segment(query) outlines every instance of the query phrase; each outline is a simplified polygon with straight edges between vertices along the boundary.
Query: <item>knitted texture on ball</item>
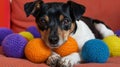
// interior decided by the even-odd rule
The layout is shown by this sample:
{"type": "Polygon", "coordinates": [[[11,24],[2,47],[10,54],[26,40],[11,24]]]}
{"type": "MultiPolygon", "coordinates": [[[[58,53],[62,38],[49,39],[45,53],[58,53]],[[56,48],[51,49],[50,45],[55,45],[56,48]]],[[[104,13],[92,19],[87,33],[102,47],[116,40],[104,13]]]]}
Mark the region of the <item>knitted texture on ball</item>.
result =
{"type": "Polygon", "coordinates": [[[120,30],[116,30],[118,31],[115,31],[115,34],[118,36],[120,36],[120,30]]]}
{"type": "Polygon", "coordinates": [[[111,36],[106,37],[102,40],[108,45],[110,52],[110,56],[120,56],[120,38],[115,35],[111,35],[111,36]]]}
{"type": "Polygon", "coordinates": [[[106,44],[101,40],[96,39],[92,39],[92,40],[87,41],[82,48],[81,52],[81,56],[84,61],[87,62],[93,62],[102,63],[106,62],[109,57],[109,50],[106,44]]]}
{"type": "Polygon", "coordinates": [[[62,57],[66,56],[75,52],[78,52],[79,50],[77,42],[71,37],[69,37],[67,41],[62,45],[56,49],[55,50],[56,53],[60,54],[61,58],[62,57]]]}
{"type": "Polygon", "coordinates": [[[38,30],[35,26],[31,26],[25,30],[31,33],[32,33],[35,38],[40,38],[41,36],[40,32],[38,30]]]}
{"type": "Polygon", "coordinates": [[[5,38],[2,43],[3,51],[5,55],[9,57],[22,58],[24,55],[24,48],[27,43],[27,40],[25,38],[18,34],[11,34],[6,37],[5,38]]]}
{"type": "Polygon", "coordinates": [[[31,40],[35,37],[29,32],[23,31],[24,32],[20,32],[19,34],[26,38],[29,42],[31,40]]]}
{"type": "Polygon", "coordinates": [[[28,42],[28,43],[25,48],[25,55],[27,58],[29,60],[36,63],[40,63],[45,62],[50,55],[51,55],[51,51],[45,44],[41,39],[37,38],[35,39],[34,39],[28,42]]]}
{"type": "Polygon", "coordinates": [[[0,28],[0,46],[4,38],[8,35],[13,33],[13,31],[7,28],[0,28]]]}

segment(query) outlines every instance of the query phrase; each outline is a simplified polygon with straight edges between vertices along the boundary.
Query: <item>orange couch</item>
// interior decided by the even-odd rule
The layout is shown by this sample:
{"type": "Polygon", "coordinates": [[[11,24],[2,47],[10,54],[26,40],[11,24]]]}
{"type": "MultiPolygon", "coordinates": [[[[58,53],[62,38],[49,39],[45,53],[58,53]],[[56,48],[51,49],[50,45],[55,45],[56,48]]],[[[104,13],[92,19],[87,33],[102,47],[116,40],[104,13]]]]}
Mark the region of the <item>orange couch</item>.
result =
{"type": "Polygon", "coordinates": [[[4,0],[0,1],[0,27],[5,27],[9,28],[10,26],[10,4],[9,0],[4,0]]]}
{"type": "MultiPolygon", "coordinates": [[[[50,67],[48,66],[47,65],[43,63],[39,64],[33,63],[25,59],[15,58],[8,57],[4,56],[4,55],[2,51],[2,47],[0,47],[0,67],[12,67],[10,66],[15,67],[50,67]]],[[[87,63],[77,64],[73,67],[120,67],[120,57],[110,57],[106,63],[87,63]]]]}
{"type": "MultiPolygon", "coordinates": [[[[87,9],[85,14],[83,15],[88,16],[94,18],[100,19],[102,20],[115,31],[115,30],[119,30],[120,28],[120,22],[119,24],[120,18],[119,20],[120,16],[120,12],[119,14],[120,10],[119,8],[120,4],[120,1],[118,0],[74,0],[74,1],[82,4],[86,6],[87,9]]],[[[11,13],[11,25],[10,25],[9,21],[10,23],[10,16],[9,11],[10,7],[9,4],[9,0],[4,0],[0,3],[1,5],[3,1],[5,3],[2,5],[8,4],[4,7],[0,6],[1,7],[2,7],[1,9],[5,8],[5,10],[4,11],[0,10],[0,16],[1,20],[0,18],[0,27],[9,27],[11,26],[11,29],[15,31],[15,32],[19,32],[25,30],[28,26],[35,25],[34,22],[34,18],[32,16],[26,19],[25,14],[23,10],[23,4],[28,1],[34,1],[32,0],[13,0],[13,3],[11,5],[11,10],[12,8],[11,13]],[[23,12],[19,12],[19,10],[21,11],[23,12]],[[3,23],[1,23],[1,22],[5,22],[3,23]],[[7,11],[8,13],[5,12],[7,11]],[[6,20],[7,18],[7,22],[6,20]]],[[[0,45],[0,67],[12,67],[10,66],[15,67],[48,67],[47,65],[43,63],[41,64],[36,64],[29,61],[25,59],[14,58],[8,57],[5,56],[2,51],[2,47],[0,45]]],[[[98,63],[88,63],[80,64],[76,64],[75,67],[91,67],[89,66],[94,67],[120,67],[120,57],[110,57],[108,61],[107,62],[102,64],[98,63]]],[[[53,1],[65,2],[68,0],[52,0],[53,1]]],[[[51,2],[51,0],[45,0],[43,1],[47,2],[51,2]]]]}
{"type": "MultiPolygon", "coordinates": [[[[87,16],[97,19],[99,19],[103,21],[115,31],[116,30],[120,29],[119,19],[120,17],[120,10],[119,8],[120,4],[120,0],[73,0],[76,2],[82,4],[86,6],[86,11],[84,15],[87,16]]],[[[12,4],[11,5],[11,22],[12,20],[11,25],[11,27],[15,32],[19,32],[24,30],[26,28],[32,25],[36,26],[35,25],[35,22],[34,24],[35,19],[31,16],[30,17],[26,17],[24,10],[24,8],[23,8],[25,3],[27,2],[34,1],[32,0],[13,0],[12,4]]],[[[43,0],[46,2],[65,2],[68,0],[43,0]]]]}

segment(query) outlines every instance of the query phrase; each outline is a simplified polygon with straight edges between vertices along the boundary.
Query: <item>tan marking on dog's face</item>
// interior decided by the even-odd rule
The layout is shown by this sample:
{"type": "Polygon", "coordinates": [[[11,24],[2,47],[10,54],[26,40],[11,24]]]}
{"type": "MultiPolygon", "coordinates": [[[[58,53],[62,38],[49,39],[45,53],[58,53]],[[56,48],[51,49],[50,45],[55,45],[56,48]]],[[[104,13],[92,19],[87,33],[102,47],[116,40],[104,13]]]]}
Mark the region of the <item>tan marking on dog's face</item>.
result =
{"type": "Polygon", "coordinates": [[[75,27],[75,23],[74,21],[71,25],[70,33],[72,33],[75,27]]]}
{"type": "Polygon", "coordinates": [[[72,22],[71,27],[70,29],[66,31],[67,30],[62,30],[59,28],[58,27],[59,38],[65,41],[66,40],[68,39],[68,35],[69,37],[70,35],[74,29],[75,28],[75,24],[73,23],[72,22]]]}
{"type": "Polygon", "coordinates": [[[59,19],[61,22],[64,18],[64,16],[62,15],[60,15],[59,19]]]}
{"type": "Polygon", "coordinates": [[[49,28],[48,30],[44,30],[44,31],[39,30],[40,33],[42,37],[41,38],[46,44],[46,45],[50,46],[47,44],[49,44],[48,39],[50,31],[49,28]]]}
{"type": "MultiPolygon", "coordinates": [[[[40,29],[40,32],[42,37],[41,37],[44,42],[48,45],[49,41],[48,43],[48,38],[50,33],[50,29],[42,31],[40,29]]],[[[49,18],[46,14],[44,17],[44,18],[47,24],[49,22],[49,18]]]]}
{"type": "MultiPolygon", "coordinates": [[[[60,30],[62,29],[58,28],[59,37],[64,40],[67,40],[68,36],[71,34],[75,27],[74,28],[75,24],[73,22],[71,25],[71,29],[70,29],[66,31],[67,30],[60,30]]],[[[64,18],[64,16],[62,15],[60,15],[60,18],[59,18],[61,22],[64,18]]]]}
{"type": "Polygon", "coordinates": [[[44,17],[47,22],[49,22],[49,18],[46,14],[45,17],[44,17]]]}

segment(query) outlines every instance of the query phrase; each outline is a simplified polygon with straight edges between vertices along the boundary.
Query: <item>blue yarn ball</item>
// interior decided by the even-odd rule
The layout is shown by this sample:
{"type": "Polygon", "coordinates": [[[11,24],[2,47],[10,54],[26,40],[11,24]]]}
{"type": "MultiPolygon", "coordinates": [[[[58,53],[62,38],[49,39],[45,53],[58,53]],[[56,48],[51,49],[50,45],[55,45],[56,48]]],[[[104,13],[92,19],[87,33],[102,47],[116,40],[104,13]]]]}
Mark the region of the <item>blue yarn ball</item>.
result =
{"type": "Polygon", "coordinates": [[[81,52],[81,56],[83,60],[83,61],[88,62],[92,62],[101,63],[105,63],[108,59],[110,55],[108,46],[101,40],[97,39],[94,39],[87,41],[82,48],[81,52]]]}
{"type": "Polygon", "coordinates": [[[9,57],[21,58],[24,57],[24,50],[26,43],[27,45],[27,40],[23,37],[21,35],[17,34],[13,33],[15,34],[11,34],[6,37],[5,38],[2,43],[2,46],[4,54],[9,57]]]}
{"type": "Polygon", "coordinates": [[[13,31],[7,28],[0,28],[0,46],[4,38],[8,35],[13,33],[13,31]]]}
{"type": "Polygon", "coordinates": [[[35,26],[31,26],[29,27],[25,30],[31,33],[32,33],[35,38],[41,38],[41,35],[37,28],[35,26]]]}

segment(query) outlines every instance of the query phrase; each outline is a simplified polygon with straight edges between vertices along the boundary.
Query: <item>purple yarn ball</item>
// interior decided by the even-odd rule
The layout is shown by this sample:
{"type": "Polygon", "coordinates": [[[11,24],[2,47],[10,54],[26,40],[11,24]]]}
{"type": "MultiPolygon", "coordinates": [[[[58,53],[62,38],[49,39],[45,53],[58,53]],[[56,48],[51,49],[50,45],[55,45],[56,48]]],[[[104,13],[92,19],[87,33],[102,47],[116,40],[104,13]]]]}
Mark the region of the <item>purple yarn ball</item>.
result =
{"type": "Polygon", "coordinates": [[[35,26],[31,26],[29,27],[25,30],[31,33],[32,33],[35,38],[41,38],[41,35],[37,28],[35,26]]]}
{"type": "Polygon", "coordinates": [[[13,33],[13,31],[7,28],[0,28],[0,46],[4,38],[8,35],[13,33]]]}
{"type": "Polygon", "coordinates": [[[120,36],[120,30],[116,30],[118,31],[115,31],[115,34],[118,36],[120,36]]]}
{"type": "Polygon", "coordinates": [[[6,56],[11,57],[20,58],[24,57],[24,50],[26,43],[27,45],[27,40],[25,38],[18,34],[12,33],[14,34],[11,34],[6,37],[5,38],[2,43],[3,51],[6,56]]]}

